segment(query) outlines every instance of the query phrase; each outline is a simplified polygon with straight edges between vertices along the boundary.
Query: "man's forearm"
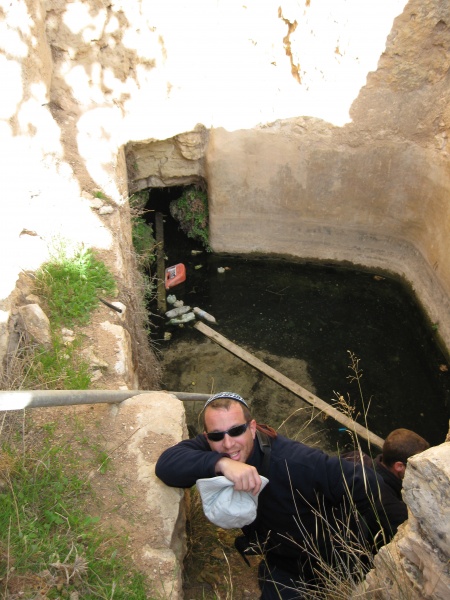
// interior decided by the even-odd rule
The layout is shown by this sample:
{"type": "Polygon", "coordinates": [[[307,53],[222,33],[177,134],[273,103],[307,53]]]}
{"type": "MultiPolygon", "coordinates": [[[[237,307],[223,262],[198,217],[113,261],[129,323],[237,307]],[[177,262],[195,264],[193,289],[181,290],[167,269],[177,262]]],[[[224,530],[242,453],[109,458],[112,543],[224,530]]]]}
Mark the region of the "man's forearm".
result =
{"type": "Polygon", "coordinates": [[[167,485],[174,487],[190,487],[194,485],[197,479],[216,476],[215,465],[220,459],[222,455],[212,451],[207,447],[204,446],[196,439],[181,442],[163,452],[157,462],[155,468],[156,475],[167,485]]]}
{"type": "Polygon", "coordinates": [[[261,487],[261,478],[256,468],[253,466],[226,457],[222,457],[215,465],[215,471],[216,475],[223,474],[228,479],[233,482],[236,490],[250,492],[256,495],[259,491],[261,487]]]}

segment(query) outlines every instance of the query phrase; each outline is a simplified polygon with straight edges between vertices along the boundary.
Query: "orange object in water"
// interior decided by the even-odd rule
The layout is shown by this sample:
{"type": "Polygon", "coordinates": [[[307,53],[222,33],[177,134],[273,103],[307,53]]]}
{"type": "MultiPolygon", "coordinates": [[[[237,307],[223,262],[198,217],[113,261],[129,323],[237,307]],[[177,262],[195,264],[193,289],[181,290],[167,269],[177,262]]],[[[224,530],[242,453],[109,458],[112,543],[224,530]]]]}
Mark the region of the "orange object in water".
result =
{"type": "Polygon", "coordinates": [[[169,267],[165,269],[165,289],[167,290],[185,281],[186,279],[186,272],[184,264],[180,263],[173,266],[169,267]]]}

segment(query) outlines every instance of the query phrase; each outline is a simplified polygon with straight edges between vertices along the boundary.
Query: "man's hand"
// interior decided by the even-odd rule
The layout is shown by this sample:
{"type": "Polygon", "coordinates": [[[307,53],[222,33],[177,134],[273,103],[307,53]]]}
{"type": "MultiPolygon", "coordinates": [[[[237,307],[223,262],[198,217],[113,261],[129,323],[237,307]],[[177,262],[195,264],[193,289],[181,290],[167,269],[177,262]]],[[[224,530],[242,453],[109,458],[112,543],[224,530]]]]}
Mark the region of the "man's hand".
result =
{"type": "Polygon", "coordinates": [[[256,468],[250,465],[224,457],[223,457],[216,463],[215,470],[217,474],[221,473],[228,479],[233,482],[234,486],[237,491],[242,491],[251,492],[254,496],[258,493],[261,487],[261,478],[256,468]]]}

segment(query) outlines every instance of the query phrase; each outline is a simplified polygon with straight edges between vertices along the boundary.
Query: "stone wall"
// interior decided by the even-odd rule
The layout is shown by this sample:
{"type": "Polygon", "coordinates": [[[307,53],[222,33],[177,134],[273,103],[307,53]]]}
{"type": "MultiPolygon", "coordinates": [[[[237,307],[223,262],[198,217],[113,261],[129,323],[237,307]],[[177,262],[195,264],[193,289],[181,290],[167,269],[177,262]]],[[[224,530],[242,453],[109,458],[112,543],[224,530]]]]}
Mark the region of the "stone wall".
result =
{"type": "Polygon", "coordinates": [[[182,586],[182,570],[186,547],[184,491],[166,486],[155,476],[155,464],[162,450],[187,437],[187,430],[183,405],[177,398],[165,392],[154,392],[136,396],[103,411],[102,426],[109,434],[114,473],[112,477],[95,476],[92,482],[102,501],[101,515],[112,525],[126,532],[129,547],[131,551],[134,567],[144,573],[151,587],[152,597],[177,599],[183,597],[182,586]],[[132,492],[125,498],[119,487],[132,492]]]}
{"type": "MultiPolygon", "coordinates": [[[[214,6],[203,0],[190,7],[177,0],[169,12],[163,2],[152,3],[97,0],[20,0],[2,7],[2,73],[6,84],[1,100],[1,171],[4,197],[15,199],[8,206],[8,222],[3,220],[1,242],[7,250],[8,259],[1,285],[1,329],[5,332],[17,274],[42,263],[54,235],[114,251],[119,265],[127,251],[114,245],[116,239],[81,194],[101,191],[112,205],[123,206],[130,192],[149,186],[181,185],[206,180],[210,198],[212,247],[217,251],[277,253],[296,257],[344,261],[398,273],[411,283],[446,346],[450,348],[449,298],[450,294],[449,209],[448,133],[450,115],[448,105],[448,45],[450,41],[450,7],[438,0],[395,0],[351,6],[343,0],[324,6],[289,2],[248,4],[220,1],[214,6]]],[[[0,347],[3,356],[6,343],[2,335],[0,347]]]]}
{"type": "MultiPolygon", "coordinates": [[[[449,94],[449,59],[446,50],[450,43],[450,6],[441,2],[424,2],[409,1],[394,21],[376,69],[370,73],[350,108],[351,121],[339,126],[315,117],[304,116],[262,125],[251,130],[229,131],[220,127],[211,131],[206,164],[208,187],[211,200],[211,244],[216,251],[279,253],[297,257],[347,261],[396,273],[408,280],[449,348],[450,336],[449,305],[450,289],[450,254],[448,230],[450,219],[450,190],[448,136],[450,123],[449,94]]],[[[327,100],[331,105],[336,99],[331,95],[327,100]]]]}
{"type": "Polygon", "coordinates": [[[351,125],[346,131],[330,127],[316,120],[298,118],[251,130],[231,132],[221,129],[211,130],[206,166],[210,205],[210,240],[215,252],[272,253],[302,258],[341,261],[383,270],[403,277],[410,283],[432,322],[438,323],[439,332],[448,350],[450,339],[450,322],[446,317],[450,309],[450,250],[447,232],[450,219],[448,161],[440,152],[405,140],[377,140],[378,130],[367,140],[353,137],[351,125]]]}
{"type": "MultiPolygon", "coordinates": [[[[351,70],[352,80],[361,80],[348,107],[348,119],[343,116],[342,90],[333,87],[333,76],[344,75],[344,66],[358,53],[362,62],[364,46],[352,45],[343,19],[336,25],[335,72],[324,57],[330,50],[323,34],[331,14],[325,9],[318,15],[283,2],[278,17],[289,26],[289,40],[284,42],[303,95],[289,88],[283,78],[280,94],[294,95],[297,111],[294,117],[255,123],[252,128],[230,123],[225,115],[210,128],[207,143],[199,131],[191,134],[196,140],[196,157],[182,155],[178,135],[161,141],[128,144],[130,185],[135,189],[197,182],[200,177],[206,179],[210,201],[210,241],[215,251],[288,255],[299,258],[343,261],[396,274],[410,283],[431,322],[436,323],[443,345],[450,350],[450,322],[446,317],[450,308],[450,255],[447,231],[450,220],[449,195],[450,191],[448,137],[450,114],[447,99],[449,92],[448,72],[450,65],[445,49],[450,42],[450,8],[442,3],[411,0],[397,13],[387,32],[382,51],[363,82],[357,69],[351,70]],[[319,42],[322,55],[313,63],[305,48],[304,35],[312,46],[319,42]],[[308,25],[317,29],[308,32],[308,25]]],[[[273,105],[273,117],[293,111],[285,110],[273,105]]],[[[272,56],[275,69],[280,68],[280,56],[272,56]]],[[[238,90],[245,105],[247,87],[238,90]]],[[[254,107],[265,106],[265,95],[254,107]]],[[[345,78],[340,88],[353,86],[345,78]]]]}
{"type": "Polygon", "coordinates": [[[408,519],[399,529],[398,533],[390,544],[382,548],[375,558],[375,569],[369,573],[365,585],[353,598],[363,597],[375,600],[405,599],[412,600],[445,600],[450,597],[450,499],[448,485],[450,474],[450,442],[446,442],[408,460],[403,487],[403,495],[408,507],[408,519]]]}
{"type": "Polygon", "coordinates": [[[197,126],[194,131],[181,134],[167,140],[129,144],[126,149],[130,193],[148,188],[162,188],[170,186],[179,186],[203,183],[205,176],[205,156],[209,133],[203,126],[197,126]]]}

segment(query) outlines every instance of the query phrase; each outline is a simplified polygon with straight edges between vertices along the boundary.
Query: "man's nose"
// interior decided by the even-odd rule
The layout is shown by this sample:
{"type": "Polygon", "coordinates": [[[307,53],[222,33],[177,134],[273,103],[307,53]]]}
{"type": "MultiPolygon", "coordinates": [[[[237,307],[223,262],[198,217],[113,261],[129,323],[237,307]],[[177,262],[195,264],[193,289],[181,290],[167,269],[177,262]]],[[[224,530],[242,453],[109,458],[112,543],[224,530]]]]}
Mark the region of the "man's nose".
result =
{"type": "Polygon", "coordinates": [[[232,437],[225,433],[223,441],[223,446],[226,448],[232,447],[233,443],[234,443],[232,437]]]}

